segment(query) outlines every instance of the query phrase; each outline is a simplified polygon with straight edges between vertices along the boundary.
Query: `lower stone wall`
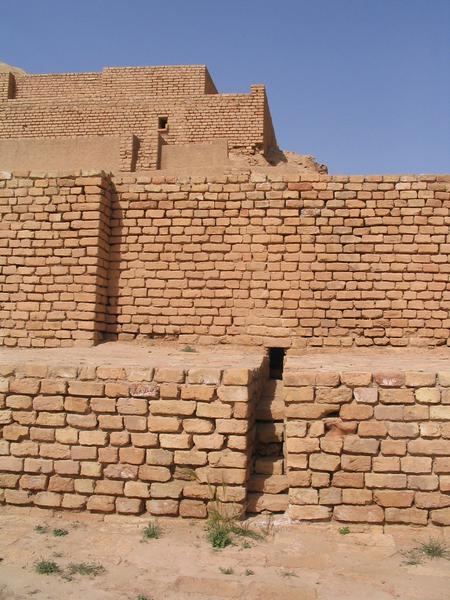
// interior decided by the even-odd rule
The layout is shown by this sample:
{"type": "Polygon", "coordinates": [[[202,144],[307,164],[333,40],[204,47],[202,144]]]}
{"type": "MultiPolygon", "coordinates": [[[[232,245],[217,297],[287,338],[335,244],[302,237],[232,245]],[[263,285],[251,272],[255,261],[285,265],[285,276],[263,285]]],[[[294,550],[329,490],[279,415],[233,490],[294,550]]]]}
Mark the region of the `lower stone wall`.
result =
{"type": "Polygon", "coordinates": [[[450,372],[356,372],[304,371],[294,365],[284,375],[286,410],[286,458],[290,516],[297,520],[326,520],[332,518],[341,522],[427,524],[450,525],[450,372]]]}
{"type": "Polygon", "coordinates": [[[93,367],[51,367],[35,364],[24,364],[18,367],[0,364],[0,503],[111,513],[169,515],[187,517],[206,517],[208,503],[216,498],[233,512],[245,512],[247,483],[252,446],[254,397],[259,393],[260,378],[258,369],[238,368],[125,368],[107,366],[93,367]]]}

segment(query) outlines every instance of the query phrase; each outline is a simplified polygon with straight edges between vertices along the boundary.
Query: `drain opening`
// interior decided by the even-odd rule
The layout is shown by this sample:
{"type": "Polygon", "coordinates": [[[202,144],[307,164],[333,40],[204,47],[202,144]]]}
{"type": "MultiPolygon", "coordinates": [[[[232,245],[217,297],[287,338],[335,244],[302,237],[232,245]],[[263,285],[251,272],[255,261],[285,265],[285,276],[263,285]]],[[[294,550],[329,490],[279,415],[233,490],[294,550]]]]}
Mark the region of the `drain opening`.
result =
{"type": "Polygon", "coordinates": [[[283,375],[284,360],[285,354],[285,348],[268,348],[269,356],[269,375],[270,379],[281,380],[283,375]]]}

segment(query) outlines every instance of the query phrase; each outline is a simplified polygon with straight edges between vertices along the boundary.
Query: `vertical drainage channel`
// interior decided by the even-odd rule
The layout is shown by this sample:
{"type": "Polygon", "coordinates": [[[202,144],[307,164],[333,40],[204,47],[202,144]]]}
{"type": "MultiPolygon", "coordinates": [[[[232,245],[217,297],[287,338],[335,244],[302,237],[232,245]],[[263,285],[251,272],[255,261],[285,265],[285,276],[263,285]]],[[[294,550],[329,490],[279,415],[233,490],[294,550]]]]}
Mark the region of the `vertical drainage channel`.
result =
{"type": "Polygon", "coordinates": [[[261,396],[256,407],[255,440],[252,475],[249,481],[248,496],[248,512],[259,513],[264,511],[275,512],[284,512],[288,505],[288,486],[284,453],[285,425],[284,395],[282,382],[285,353],[285,348],[268,348],[268,377],[263,384],[261,396]]]}

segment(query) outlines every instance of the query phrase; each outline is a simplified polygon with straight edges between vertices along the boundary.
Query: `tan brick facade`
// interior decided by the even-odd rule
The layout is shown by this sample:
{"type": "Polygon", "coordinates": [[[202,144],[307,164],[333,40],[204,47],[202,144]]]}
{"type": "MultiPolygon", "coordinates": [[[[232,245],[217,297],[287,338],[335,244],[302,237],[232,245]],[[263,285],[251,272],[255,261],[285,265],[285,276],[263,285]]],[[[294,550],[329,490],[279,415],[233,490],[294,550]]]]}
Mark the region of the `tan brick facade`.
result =
{"type": "Polygon", "coordinates": [[[272,347],[448,345],[450,334],[450,237],[450,184],[448,176],[390,176],[342,177],[313,174],[298,176],[247,174],[183,179],[142,175],[83,177],[4,176],[0,181],[3,241],[0,251],[0,341],[11,346],[70,345],[78,339],[94,342],[102,337],[128,340],[138,336],[179,336],[188,342],[229,342],[272,347]]]}

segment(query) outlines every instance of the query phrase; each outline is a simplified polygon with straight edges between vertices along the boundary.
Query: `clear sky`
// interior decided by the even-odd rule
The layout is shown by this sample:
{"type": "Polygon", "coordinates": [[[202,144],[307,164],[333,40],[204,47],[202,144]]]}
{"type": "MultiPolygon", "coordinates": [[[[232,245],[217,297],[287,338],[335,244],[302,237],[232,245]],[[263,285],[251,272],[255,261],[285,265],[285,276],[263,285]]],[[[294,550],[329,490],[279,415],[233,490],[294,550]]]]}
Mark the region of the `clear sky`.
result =
{"type": "Polygon", "coordinates": [[[0,61],[19,66],[32,73],[96,71],[105,66],[188,64],[207,64],[220,92],[247,92],[252,83],[266,83],[279,146],[283,149],[312,155],[328,165],[331,173],[450,173],[450,0],[0,0],[0,61]]]}

